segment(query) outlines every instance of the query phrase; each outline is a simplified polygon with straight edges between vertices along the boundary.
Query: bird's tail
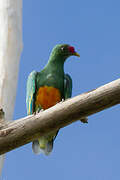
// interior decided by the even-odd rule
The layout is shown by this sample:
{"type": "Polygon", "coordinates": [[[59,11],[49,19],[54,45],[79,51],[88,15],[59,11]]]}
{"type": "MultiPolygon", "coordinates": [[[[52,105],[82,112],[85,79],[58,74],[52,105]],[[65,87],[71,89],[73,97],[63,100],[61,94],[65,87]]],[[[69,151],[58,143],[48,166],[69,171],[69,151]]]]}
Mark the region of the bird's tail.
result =
{"type": "Polygon", "coordinates": [[[51,153],[51,152],[53,148],[53,140],[50,140],[50,142],[47,138],[46,140],[46,137],[40,137],[42,138],[38,138],[40,139],[38,140],[33,141],[32,145],[32,149],[35,154],[45,153],[43,154],[48,155],[51,153]]]}
{"type": "Polygon", "coordinates": [[[56,131],[46,136],[42,136],[37,140],[33,141],[32,148],[33,152],[36,154],[44,153],[45,155],[49,155],[51,152],[53,148],[53,144],[56,137],[58,133],[58,131],[56,131]]]}

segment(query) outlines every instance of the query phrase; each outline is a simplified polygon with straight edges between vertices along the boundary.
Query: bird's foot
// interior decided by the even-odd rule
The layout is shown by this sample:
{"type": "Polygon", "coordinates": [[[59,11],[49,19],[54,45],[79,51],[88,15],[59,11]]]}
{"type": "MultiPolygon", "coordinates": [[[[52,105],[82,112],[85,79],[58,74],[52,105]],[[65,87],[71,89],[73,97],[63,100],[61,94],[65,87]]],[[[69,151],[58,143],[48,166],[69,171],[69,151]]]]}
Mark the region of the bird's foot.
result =
{"type": "Polygon", "coordinates": [[[36,112],[33,112],[33,115],[36,115],[36,112]]]}
{"type": "Polygon", "coordinates": [[[88,118],[86,117],[84,117],[79,120],[83,123],[88,123],[88,118]]]}
{"type": "Polygon", "coordinates": [[[45,110],[43,109],[42,109],[38,112],[43,112],[45,110]]]}
{"type": "Polygon", "coordinates": [[[35,115],[39,113],[45,111],[42,109],[37,109],[33,114],[35,115]]]}

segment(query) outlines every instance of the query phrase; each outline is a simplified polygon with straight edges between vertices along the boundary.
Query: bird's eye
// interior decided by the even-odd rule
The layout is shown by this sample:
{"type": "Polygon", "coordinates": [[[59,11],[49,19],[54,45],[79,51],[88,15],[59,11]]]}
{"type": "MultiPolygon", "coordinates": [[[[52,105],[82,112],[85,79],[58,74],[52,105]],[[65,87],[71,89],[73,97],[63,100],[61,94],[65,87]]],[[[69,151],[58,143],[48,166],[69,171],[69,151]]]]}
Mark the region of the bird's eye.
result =
{"type": "Polygon", "coordinates": [[[65,47],[61,47],[61,50],[64,51],[65,49],[65,47]]]}

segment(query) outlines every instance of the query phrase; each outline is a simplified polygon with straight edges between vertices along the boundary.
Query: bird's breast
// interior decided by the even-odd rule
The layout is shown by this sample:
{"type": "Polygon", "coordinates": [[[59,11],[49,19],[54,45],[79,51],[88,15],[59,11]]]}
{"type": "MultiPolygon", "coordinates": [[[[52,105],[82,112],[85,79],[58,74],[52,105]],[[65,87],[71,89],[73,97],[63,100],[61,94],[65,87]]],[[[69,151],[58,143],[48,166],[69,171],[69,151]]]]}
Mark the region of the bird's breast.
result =
{"type": "Polygon", "coordinates": [[[47,109],[53,106],[59,102],[61,101],[61,94],[59,90],[59,89],[49,86],[42,86],[44,87],[40,87],[38,90],[36,97],[36,103],[35,101],[36,106],[40,106],[39,105],[44,109],[47,109]]]}

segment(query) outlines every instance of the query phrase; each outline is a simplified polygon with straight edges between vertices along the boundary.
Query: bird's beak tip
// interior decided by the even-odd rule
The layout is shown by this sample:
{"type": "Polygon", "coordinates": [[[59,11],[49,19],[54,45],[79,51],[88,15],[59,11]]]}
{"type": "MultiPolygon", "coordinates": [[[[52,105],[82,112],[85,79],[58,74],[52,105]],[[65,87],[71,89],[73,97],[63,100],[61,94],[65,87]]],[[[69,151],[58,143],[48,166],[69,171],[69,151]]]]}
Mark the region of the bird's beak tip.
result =
{"type": "Polygon", "coordinates": [[[79,57],[80,57],[80,53],[79,55],[76,51],[73,55],[79,57]]]}

